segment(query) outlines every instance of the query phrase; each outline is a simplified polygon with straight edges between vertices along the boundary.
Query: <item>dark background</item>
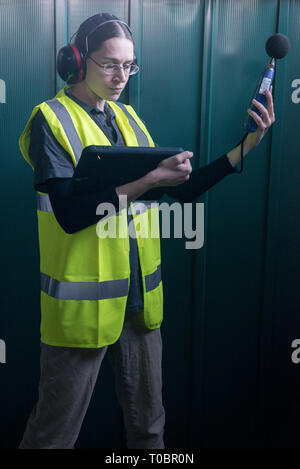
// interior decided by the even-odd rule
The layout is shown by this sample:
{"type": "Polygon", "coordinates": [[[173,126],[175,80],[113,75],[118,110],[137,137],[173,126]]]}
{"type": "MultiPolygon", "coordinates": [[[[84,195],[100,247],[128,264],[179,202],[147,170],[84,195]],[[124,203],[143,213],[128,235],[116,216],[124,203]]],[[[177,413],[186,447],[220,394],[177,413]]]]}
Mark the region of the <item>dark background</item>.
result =
{"type": "MultiPolygon", "coordinates": [[[[56,0],[0,0],[0,78],[6,82],[6,103],[0,103],[0,178],[2,229],[0,338],[6,341],[6,364],[0,364],[0,448],[17,448],[28,417],[38,395],[39,361],[39,261],[35,194],[31,168],[24,162],[18,147],[18,139],[35,105],[54,96],[63,85],[55,72],[55,59],[58,49],[67,42],[83,20],[97,12],[111,12],[130,24],[134,33],[140,73],[131,79],[121,101],[131,104],[146,123],[154,140],[162,146],[180,146],[194,152],[193,167],[203,166],[234,147],[244,134],[243,121],[256,83],[268,60],[264,47],[267,38],[277,32],[288,35],[291,42],[290,55],[278,62],[274,87],[276,122],[259,147],[246,157],[244,173],[227,177],[200,199],[205,205],[205,239],[203,249],[185,250],[185,239],[162,239],[163,274],[165,298],[165,317],[162,328],[164,344],[164,400],[167,414],[165,441],[168,448],[299,448],[300,396],[300,365],[292,362],[292,341],[300,337],[299,259],[300,255],[299,191],[300,173],[299,150],[300,118],[300,91],[292,87],[293,80],[300,79],[299,54],[299,30],[300,2],[295,0],[105,0],[56,0]]],[[[115,395],[113,378],[109,362],[105,359],[77,445],[78,448],[120,448],[125,444],[121,413],[115,395]]]]}

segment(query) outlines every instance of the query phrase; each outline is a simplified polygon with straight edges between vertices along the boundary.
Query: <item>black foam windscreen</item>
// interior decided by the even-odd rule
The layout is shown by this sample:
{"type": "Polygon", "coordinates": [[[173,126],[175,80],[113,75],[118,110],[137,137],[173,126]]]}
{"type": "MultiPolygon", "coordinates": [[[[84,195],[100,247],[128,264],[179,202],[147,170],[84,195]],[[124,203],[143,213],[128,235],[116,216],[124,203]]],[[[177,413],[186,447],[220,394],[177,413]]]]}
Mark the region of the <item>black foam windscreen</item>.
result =
{"type": "Polygon", "coordinates": [[[282,34],[278,33],[273,35],[267,40],[265,47],[267,54],[272,58],[278,59],[282,58],[286,56],[290,48],[290,42],[287,36],[286,36],[282,34]]]}

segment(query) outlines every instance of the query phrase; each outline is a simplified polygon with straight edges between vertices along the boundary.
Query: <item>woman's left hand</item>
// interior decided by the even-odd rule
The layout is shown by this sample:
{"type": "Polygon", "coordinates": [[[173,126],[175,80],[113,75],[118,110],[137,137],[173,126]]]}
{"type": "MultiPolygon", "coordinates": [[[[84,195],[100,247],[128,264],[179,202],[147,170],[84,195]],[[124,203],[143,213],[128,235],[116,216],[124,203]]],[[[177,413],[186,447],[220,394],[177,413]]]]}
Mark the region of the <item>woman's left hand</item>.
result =
{"type": "Polygon", "coordinates": [[[254,99],[252,102],[255,106],[261,113],[261,117],[254,111],[250,109],[247,110],[248,114],[253,118],[257,125],[257,131],[249,133],[245,141],[245,145],[247,146],[247,150],[249,151],[258,145],[268,130],[275,121],[274,107],[273,103],[272,92],[272,85],[270,91],[268,89],[265,91],[266,99],[266,107],[254,99]]]}

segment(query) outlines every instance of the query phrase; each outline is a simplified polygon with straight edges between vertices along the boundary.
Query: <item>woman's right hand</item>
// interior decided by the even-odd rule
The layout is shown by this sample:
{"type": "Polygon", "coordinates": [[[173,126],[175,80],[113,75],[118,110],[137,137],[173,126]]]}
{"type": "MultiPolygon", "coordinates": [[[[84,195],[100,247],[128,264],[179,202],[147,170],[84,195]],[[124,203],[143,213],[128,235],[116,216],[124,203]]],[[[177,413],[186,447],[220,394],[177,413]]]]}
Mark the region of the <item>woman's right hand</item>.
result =
{"type": "Polygon", "coordinates": [[[116,187],[116,192],[118,196],[122,195],[126,195],[126,200],[124,203],[124,207],[130,202],[137,199],[144,193],[160,186],[176,186],[185,182],[189,179],[192,169],[189,159],[193,156],[193,153],[186,151],[165,159],[161,161],[157,167],[138,180],[132,182],[121,186],[116,187]]]}
{"type": "Polygon", "coordinates": [[[189,179],[192,169],[189,159],[193,156],[193,152],[185,151],[165,159],[161,161],[155,170],[151,171],[154,178],[156,187],[161,186],[176,186],[185,182],[189,179]]]}

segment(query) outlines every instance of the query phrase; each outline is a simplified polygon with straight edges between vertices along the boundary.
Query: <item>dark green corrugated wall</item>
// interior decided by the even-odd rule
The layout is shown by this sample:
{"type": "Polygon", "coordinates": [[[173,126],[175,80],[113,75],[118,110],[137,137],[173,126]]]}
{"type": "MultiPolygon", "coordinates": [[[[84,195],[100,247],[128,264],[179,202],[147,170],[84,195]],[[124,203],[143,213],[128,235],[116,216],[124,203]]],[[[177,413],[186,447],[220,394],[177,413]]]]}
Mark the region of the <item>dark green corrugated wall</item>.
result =
{"type": "MultiPolygon", "coordinates": [[[[268,59],[264,47],[266,39],[277,31],[289,35],[292,48],[287,58],[278,62],[274,90],[276,122],[259,147],[246,157],[243,174],[229,176],[198,200],[205,206],[205,245],[197,251],[185,249],[185,239],[162,239],[162,246],[165,301],[165,318],[162,328],[164,343],[164,400],[167,413],[166,428],[166,445],[173,448],[212,448],[291,447],[299,445],[296,432],[299,419],[300,364],[291,362],[291,342],[300,336],[299,260],[300,256],[299,190],[300,176],[299,150],[300,70],[298,57],[300,33],[300,2],[295,0],[86,0],[0,1],[0,110],[2,227],[1,232],[2,256],[0,338],[7,342],[7,364],[0,364],[1,386],[0,390],[1,448],[15,447],[21,437],[28,414],[37,397],[39,366],[39,268],[35,199],[31,169],[22,160],[17,141],[34,105],[52,96],[63,84],[55,72],[55,54],[87,17],[100,11],[108,11],[129,22],[134,32],[138,61],[142,71],[131,79],[122,101],[131,103],[145,121],[156,142],[162,145],[179,145],[194,152],[193,167],[203,166],[232,148],[242,137],[245,112],[257,81],[268,59]]],[[[112,373],[106,361],[78,441],[78,448],[121,447],[124,441],[121,413],[116,403],[112,373]]]]}

